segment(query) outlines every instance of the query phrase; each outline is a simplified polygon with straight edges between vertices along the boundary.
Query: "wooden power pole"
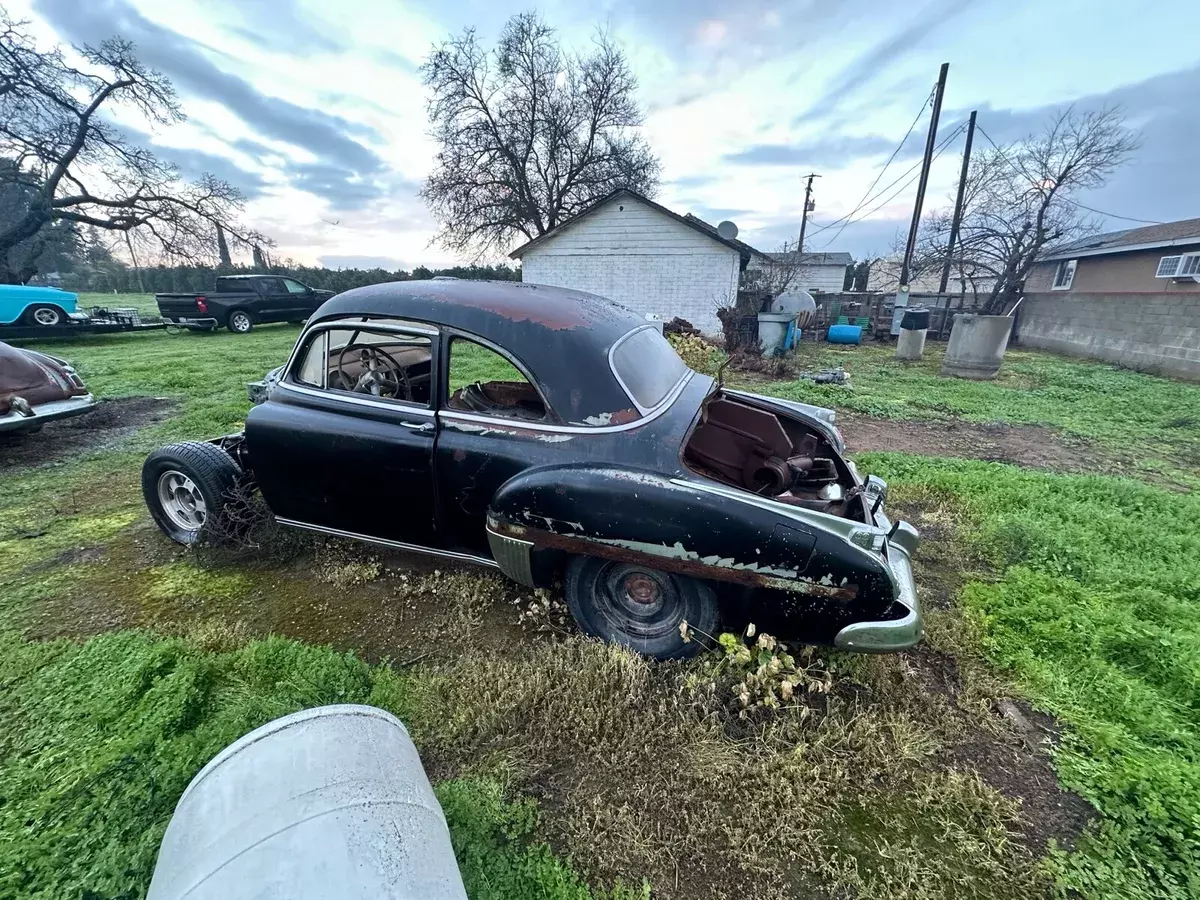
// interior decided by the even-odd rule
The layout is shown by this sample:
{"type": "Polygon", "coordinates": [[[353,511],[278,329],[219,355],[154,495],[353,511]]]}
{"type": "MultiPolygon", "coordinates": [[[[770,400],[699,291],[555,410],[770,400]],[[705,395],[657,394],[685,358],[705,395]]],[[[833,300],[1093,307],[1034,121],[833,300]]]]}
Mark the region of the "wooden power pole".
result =
{"type": "Polygon", "coordinates": [[[939,119],[948,72],[949,63],[942,63],[934,95],[931,118],[918,185],[915,204],[900,274],[900,291],[907,295],[910,276],[911,259],[914,252],[926,189],[934,150],[939,119]]]}
{"type": "Polygon", "coordinates": [[[804,205],[802,215],[802,221],[799,235],[797,251],[797,266],[800,262],[800,255],[803,251],[804,242],[808,213],[812,210],[813,206],[811,199],[812,185],[814,179],[821,176],[809,173],[805,178],[807,179],[805,192],[804,205]]]}
{"type": "Polygon", "coordinates": [[[973,110],[970,114],[962,163],[955,204],[948,240],[947,250],[939,283],[939,293],[945,293],[948,285],[954,250],[957,240],[962,218],[965,189],[976,123],[977,111],[973,110]]]}

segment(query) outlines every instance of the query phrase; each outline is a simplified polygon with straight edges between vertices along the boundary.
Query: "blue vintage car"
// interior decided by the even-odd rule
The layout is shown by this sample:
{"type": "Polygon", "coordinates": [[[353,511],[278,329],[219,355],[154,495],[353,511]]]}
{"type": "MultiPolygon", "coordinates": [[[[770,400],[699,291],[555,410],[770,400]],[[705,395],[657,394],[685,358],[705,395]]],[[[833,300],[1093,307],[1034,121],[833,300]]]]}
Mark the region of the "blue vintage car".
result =
{"type": "Polygon", "coordinates": [[[81,314],[77,313],[77,295],[57,288],[26,285],[0,285],[0,325],[25,325],[51,327],[67,324],[70,318],[79,318],[81,314]]]}

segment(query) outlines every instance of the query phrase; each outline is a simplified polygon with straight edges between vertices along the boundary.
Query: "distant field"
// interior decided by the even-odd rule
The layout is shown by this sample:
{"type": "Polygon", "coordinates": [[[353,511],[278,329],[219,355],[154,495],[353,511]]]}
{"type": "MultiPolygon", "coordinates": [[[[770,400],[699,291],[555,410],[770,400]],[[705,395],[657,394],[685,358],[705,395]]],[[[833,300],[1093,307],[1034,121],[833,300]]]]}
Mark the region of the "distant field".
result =
{"type": "Polygon", "coordinates": [[[83,292],[78,294],[80,309],[87,310],[94,306],[113,307],[136,307],[141,315],[158,315],[158,310],[154,298],[154,294],[148,293],[117,293],[83,292]]]}

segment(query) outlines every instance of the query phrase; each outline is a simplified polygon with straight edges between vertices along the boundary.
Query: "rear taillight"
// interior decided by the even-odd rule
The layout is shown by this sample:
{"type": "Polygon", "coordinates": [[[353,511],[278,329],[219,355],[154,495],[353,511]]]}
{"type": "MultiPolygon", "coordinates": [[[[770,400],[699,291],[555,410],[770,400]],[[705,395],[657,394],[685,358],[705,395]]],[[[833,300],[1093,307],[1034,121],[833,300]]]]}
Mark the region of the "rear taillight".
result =
{"type": "Polygon", "coordinates": [[[208,308],[206,302],[206,298],[202,296],[197,296],[195,300],[198,311],[202,313],[208,313],[208,308]]]}

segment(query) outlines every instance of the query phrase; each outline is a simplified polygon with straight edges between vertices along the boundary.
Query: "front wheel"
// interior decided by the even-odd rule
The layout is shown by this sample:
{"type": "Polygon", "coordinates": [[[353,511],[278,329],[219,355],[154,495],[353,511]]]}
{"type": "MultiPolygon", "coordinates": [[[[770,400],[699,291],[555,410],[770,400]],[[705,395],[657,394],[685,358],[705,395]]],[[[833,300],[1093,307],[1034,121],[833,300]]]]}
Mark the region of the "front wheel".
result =
{"type": "Polygon", "coordinates": [[[26,310],[25,319],[28,324],[45,327],[53,327],[63,324],[66,317],[64,312],[59,307],[52,305],[36,305],[26,310]]]}
{"type": "Polygon", "coordinates": [[[239,502],[238,489],[242,474],[241,469],[225,451],[215,445],[202,442],[181,442],[160,448],[149,455],[142,468],[142,486],[144,499],[152,517],[161,530],[174,541],[185,545],[231,537],[230,506],[239,502]]]}
{"type": "Polygon", "coordinates": [[[706,636],[715,634],[719,615],[718,603],[713,589],[703,582],[683,576],[667,574],[644,566],[588,557],[576,557],[566,571],[565,592],[569,607],[580,629],[586,634],[616,643],[658,660],[683,659],[696,655],[704,648],[706,636]],[[686,641],[681,632],[685,620],[694,635],[686,641]]]}
{"type": "Polygon", "coordinates": [[[237,334],[244,334],[249,332],[253,326],[253,322],[249,313],[243,310],[234,310],[229,316],[227,327],[230,332],[237,334]]]}

